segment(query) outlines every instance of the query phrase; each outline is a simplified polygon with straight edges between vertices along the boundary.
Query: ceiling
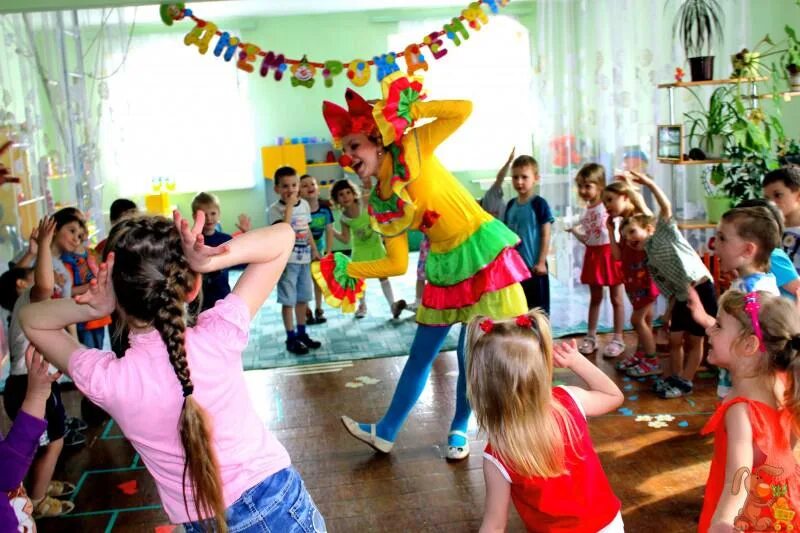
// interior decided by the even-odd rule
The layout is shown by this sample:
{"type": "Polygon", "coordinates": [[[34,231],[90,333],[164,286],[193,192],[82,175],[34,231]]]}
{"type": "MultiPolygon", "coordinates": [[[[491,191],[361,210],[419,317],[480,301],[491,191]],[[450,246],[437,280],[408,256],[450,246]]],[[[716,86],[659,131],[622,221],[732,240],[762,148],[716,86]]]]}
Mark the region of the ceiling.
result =
{"type": "MultiPolygon", "coordinates": [[[[197,6],[198,11],[202,11],[204,18],[215,19],[240,16],[288,15],[311,14],[403,8],[423,8],[453,6],[465,7],[468,2],[455,0],[227,0],[223,1],[205,1],[188,3],[187,7],[197,6]]],[[[93,9],[129,6],[149,6],[138,10],[137,18],[140,22],[159,21],[158,8],[159,2],[144,0],[1,0],[0,5],[0,13],[78,9],[93,9]]]]}

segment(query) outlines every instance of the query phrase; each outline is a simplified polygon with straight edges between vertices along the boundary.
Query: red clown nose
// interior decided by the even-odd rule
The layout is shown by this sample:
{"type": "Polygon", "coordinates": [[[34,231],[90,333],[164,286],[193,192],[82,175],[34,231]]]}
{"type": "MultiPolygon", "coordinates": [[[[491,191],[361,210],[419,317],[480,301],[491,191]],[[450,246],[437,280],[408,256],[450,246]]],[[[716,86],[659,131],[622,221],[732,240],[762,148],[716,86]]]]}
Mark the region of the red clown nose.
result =
{"type": "Polygon", "coordinates": [[[349,155],[343,154],[339,157],[339,158],[338,162],[341,167],[345,168],[350,167],[353,161],[352,159],[349,155]]]}

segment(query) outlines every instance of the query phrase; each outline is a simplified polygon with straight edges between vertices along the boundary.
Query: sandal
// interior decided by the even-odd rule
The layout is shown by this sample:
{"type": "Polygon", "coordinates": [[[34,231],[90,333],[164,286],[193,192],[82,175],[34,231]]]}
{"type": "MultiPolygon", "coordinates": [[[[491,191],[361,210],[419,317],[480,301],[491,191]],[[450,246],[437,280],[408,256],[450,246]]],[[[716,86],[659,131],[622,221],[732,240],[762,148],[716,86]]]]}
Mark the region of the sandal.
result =
{"type": "Polygon", "coordinates": [[[75,505],[72,501],[60,500],[52,497],[46,496],[35,507],[33,513],[33,519],[59,517],[68,514],[74,510],[75,505]]]}
{"type": "Polygon", "coordinates": [[[663,371],[658,358],[653,357],[653,358],[643,358],[638,365],[627,369],[626,373],[629,377],[636,378],[662,374],[663,371]]]}
{"type": "Polygon", "coordinates": [[[626,349],[625,343],[620,339],[615,338],[605,346],[602,355],[607,358],[614,358],[618,357],[624,353],[626,349]]]}
{"type": "Polygon", "coordinates": [[[587,356],[593,354],[597,349],[597,341],[596,337],[586,335],[581,341],[578,347],[578,351],[582,354],[587,356]]]}
{"type": "Polygon", "coordinates": [[[453,446],[448,444],[446,455],[447,460],[456,461],[465,459],[470,454],[469,440],[467,435],[464,431],[453,430],[448,433],[448,438],[451,436],[462,436],[467,442],[462,446],[453,446]]]}
{"type": "Polygon", "coordinates": [[[357,439],[367,444],[377,451],[384,453],[389,453],[393,447],[394,443],[376,436],[376,424],[370,424],[370,432],[364,431],[356,421],[346,416],[342,416],[341,421],[350,434],[357,439]]]}
{"type": "Polygon", "coordinates": [[[356,319],[361,319],[366,317],[367,313],[367,309],[366,305],[359,305],[359,306],[356,311],[355,316],[356,319]]]}
{"type": "Polygon", "coordinates": [[[637,351],[632,355],[614,364],[616,370],[623,372],[640,364],[644,355],[642,351],[637,351]]]}
{"type": "Polygon", "coordinates": [[[76,487],[72,484],[67,482],[52,480],[48,485],[46,492],[46,496],[57,498],[66,496],[70,495],[74,492],[76,487]]]}
{"type": "Polygon", "coordinates": [[[402,311],[407,308],[407,302],[403,298],[391,304],[391,310],[393,319],[398,319],[402,311]]]}

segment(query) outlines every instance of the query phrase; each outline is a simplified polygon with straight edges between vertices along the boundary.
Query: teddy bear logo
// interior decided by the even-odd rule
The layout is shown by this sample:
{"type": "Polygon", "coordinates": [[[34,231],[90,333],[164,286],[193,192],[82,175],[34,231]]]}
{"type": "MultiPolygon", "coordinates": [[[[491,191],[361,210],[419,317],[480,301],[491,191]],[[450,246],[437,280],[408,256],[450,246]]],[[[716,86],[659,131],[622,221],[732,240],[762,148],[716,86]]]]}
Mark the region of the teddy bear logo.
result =
{"type": "Polygon", "coordinates": [[[747,475],[746,488],[748,493],[745,503],[734,520],[734,527],[739,531],[792,531],[794,527],[793,522],[796,512],[790,507],[786,492],[786,485],[775,481],[783,472],[782,468],[765,465],[758,467],[751,472],[746,466],[738,469],[734,477],[732,491],[734,495],[738,494],[744,479],[747,475]]]}

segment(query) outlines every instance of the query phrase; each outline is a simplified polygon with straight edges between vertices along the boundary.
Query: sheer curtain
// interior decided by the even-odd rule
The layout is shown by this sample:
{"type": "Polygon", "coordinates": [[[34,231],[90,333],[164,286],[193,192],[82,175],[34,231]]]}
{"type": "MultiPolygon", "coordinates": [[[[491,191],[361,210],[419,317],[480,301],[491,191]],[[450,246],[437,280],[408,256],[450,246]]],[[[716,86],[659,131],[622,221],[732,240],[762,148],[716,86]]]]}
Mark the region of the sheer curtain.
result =
{"type": "MultiPolygon", "coordinates": [[[[532,95],[534,119],[534,154],[539,161],[542,175],[541,194],[550,204],[557,218],[551,246],[551,291],[554,295],[553,323],[561,332],[585,330],[589,291],[578,281],[585,248],[564,231],[564,225],[572,223],[582,210],[574,188],[574,176],[583,163],[596,162],[606,167],[607,179],[612,179],[615,169],[624,169],[641,165],[669,195],[678,218],[704,218],[700,170],[658,164],[654,155],[656,124],[669,124],[668,91],[656,89],[656,84],[674,82],[675,67],[681,66],[688,73],[681,50],[673,38],[671,24],[680,2],[666,3],[662,0],[539,0],[536,4],[536,26],[534,30],[532,95]]],[[[743,1],[726,9],[726,44],[717,51],[740,49],[747,41],[747,8],[743,1]]],[[[691,95],[683,89],[676,92],[676,124],[691,104],[691,95]]],[[[729,67],[725,54],[717,53],[716,78],[728,77],[729,67]]],[[[600,318],[601,327],[612,326],[611,308],[606,299],[600,318]]],[[[704,237],[694,235],[691,240],[698,245],[704,237]]]]}

